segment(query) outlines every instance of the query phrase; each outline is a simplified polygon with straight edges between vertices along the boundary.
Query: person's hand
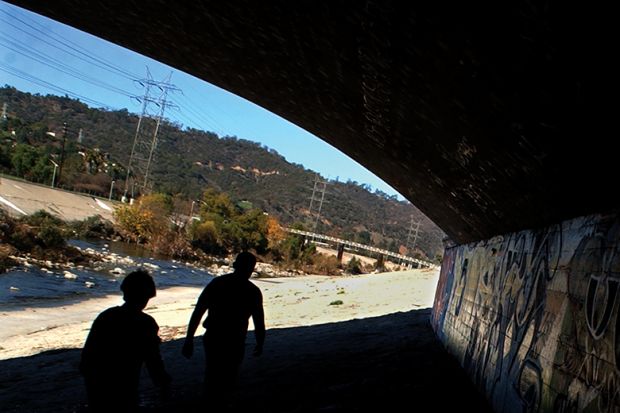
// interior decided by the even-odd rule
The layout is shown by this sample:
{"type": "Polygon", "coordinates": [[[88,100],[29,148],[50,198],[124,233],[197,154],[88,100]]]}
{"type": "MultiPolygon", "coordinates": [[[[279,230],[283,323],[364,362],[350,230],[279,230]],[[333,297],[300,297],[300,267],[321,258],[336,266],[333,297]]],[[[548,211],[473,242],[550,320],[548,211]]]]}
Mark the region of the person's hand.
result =
{"type": "Polygon", "coordinates": [[[183,347],[182,348],[182,353],[185,358],[189,359],[192,357],[193,353],[194,346],[193,343],[193,339],[187,338],[184,343],[183,347]]]}
{"type": "Polygon", "coordinates": [[[258,357],[262,355],[263,351],[263,347],[258,345],[256,345],[254,349],[253,354],[256,357],[258,357]]]}

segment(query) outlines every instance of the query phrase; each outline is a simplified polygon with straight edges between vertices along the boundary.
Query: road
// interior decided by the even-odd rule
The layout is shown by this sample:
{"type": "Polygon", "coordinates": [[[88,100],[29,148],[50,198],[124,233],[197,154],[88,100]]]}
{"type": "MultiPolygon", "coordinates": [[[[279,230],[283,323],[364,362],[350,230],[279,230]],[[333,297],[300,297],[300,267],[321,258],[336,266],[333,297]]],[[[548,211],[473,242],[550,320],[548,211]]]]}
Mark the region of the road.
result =
{"type": "Polygon", "coordinates": [[[112,220],[114,207],[121,203],[104,199],[51,188],[45,186],[7,178],[0,176],[0,207],[13,216],[18,217],[30,214],[38,210],[45,210],[67,221],[81,220],[94,215],[99,215],[105,219],[112,220]]]}

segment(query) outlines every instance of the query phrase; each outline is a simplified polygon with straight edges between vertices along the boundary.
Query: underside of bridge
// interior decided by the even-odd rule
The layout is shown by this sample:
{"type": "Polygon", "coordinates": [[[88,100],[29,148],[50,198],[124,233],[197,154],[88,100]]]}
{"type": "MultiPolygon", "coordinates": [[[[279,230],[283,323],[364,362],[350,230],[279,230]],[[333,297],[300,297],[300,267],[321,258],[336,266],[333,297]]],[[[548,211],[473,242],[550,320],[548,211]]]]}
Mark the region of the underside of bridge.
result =
{"type": "Polygon", "coordinates": [[[168,2],[63,0],[50,2],[16,0],[11,2],[88,32],[168,64],[250,100],[304,128],[351,156],[402,193],[459,244],[527,228],[536,228],[568,218],[609,209],[618,204],[609,193],[615,171],[610,130],[601,126],[609,123],[606,97],[612,97],[609,80],[610,40],[601,10],[586,10],[555,2],[531,2],[269,1],[168,2]]]}
{"type": "Polygon", "coordinates": [[[516,1],[456,2],[235,0],[207,2],[58,0],[52,1],[10,0],[16,4],[88,32],[168,64],[250,100],[304,128],[351,156],[397,189],[442,228],[456,244],[446,249],[432,319],[434,330],[498,411],[617,411],[620,407],[620,253],[615,139],[616,84],[613,12],[581,3],[516,1]]]}

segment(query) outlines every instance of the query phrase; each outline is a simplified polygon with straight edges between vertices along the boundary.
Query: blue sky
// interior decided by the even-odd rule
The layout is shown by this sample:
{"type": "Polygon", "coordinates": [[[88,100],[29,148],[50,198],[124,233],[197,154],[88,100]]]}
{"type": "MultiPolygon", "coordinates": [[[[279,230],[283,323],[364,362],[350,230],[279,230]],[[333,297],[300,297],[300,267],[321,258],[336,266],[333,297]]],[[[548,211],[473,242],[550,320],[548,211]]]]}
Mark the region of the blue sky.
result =
{"type": "Polygon", "coordinates": [[[332,180],[338,177],[340,181],[352,180],[368,184],[402,200],[403,196],[352,159],[310,133],[246,100],[183,72],[88,34],[4,2],[0,1],[0,85],[7,84],[31,93],[69,95],[95,107],[103,105],[111,109],[127,108],[131,112],[140,113],[141,104],[130,96],[141,96],[145,91],[133,79],[146,77],[147,66],[154,80],[163,80],[171,74],[171,82],[183,92],[170,95],[171,101],[180,108],[167,110],[165,116],[188,127],[216,132],[220,136],[229,135],[258,142],[276,150],[289,161],[301,164],[332,180]]]}

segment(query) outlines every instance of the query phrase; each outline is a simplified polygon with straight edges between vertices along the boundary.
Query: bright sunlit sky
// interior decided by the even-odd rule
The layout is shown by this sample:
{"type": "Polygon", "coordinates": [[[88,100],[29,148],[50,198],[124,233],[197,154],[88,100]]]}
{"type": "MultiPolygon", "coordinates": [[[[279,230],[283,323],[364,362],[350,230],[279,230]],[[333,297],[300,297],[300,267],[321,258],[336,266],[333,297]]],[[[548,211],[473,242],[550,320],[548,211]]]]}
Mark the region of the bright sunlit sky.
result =
{"type": "Polygon", "coordinates": [[[172,94],[168,97],[179,109],[168,109],[165,114],[166,118],[180,123],[184,126],[255,141],[274,149],[291,162],[298,163],[321,174],[324,178],[355,181],[368,184],[402,200],[402,196],[387,184],[343,153],[311,134],[278,116],[244,99],[181,71],[86,33],[4,2],[0,0],[0,86],[9,85],[30,93],[65,95],[79,99],[92,107],[105,107],[113,110],[125,108],[131,112],[138,113],[142,110],[140,103],[130,96],[143,96],[144,90],[134,79],[144,79],[148,68],[154,80],[164,80],[172,73],[170,81],[182,91],[172,94]]]}

